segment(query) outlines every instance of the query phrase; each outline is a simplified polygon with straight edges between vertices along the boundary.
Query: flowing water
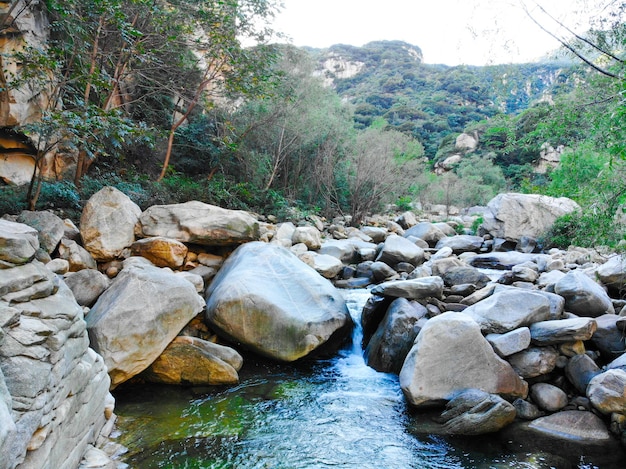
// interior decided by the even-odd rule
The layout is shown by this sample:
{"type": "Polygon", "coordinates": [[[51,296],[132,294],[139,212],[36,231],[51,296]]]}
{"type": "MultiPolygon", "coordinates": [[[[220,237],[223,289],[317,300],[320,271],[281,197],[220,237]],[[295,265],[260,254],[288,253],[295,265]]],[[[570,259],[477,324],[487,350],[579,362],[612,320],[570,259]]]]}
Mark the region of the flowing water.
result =
{"type": "MultiPolygon", "coordinates": [[[[241,381],[238,386],[225,388],[185,388],[162,386],[129,387],[117,393],[118,441],[130,450],[123,458],[130,467],[139,469],[166,468],[377,468],[547,468],[596,467],[590,462],[572,464],[557,456],[537,453],[512,453],[496,438],[489,436],[460,439],[449,439],[424,433],[424,414],[411,415],[399,387],[397,376],[377,372],[365,365],[361,348],[361,335],[357,326],[352,347],[343,351],[334,359],[294,365],[280,365],[247,358],[240,374],[241,381]]],[[[360,311],[369,294],[365,289],[347,292],[348,305],[357,325],[360,319],[360,311]]]]}

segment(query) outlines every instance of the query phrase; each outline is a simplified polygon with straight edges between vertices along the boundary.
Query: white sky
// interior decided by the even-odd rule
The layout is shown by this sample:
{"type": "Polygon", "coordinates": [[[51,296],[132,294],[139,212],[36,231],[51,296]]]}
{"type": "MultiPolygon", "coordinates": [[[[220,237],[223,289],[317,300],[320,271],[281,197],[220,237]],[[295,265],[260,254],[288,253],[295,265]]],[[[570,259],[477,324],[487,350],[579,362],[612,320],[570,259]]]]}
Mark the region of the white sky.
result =
{"type": "MultiPolygon", "coordinates": [[[[426,63],[463,64],[480,65],[502,63],[512,63],[532,61],[557,48],[559,44],[532,22],[519,7],[519,0],[282,0],[285,7],[274,23],[273,28],[286,34],[294,45],[325,48],[338,43],[361,46],[368,42],[378,40],[401,40],[421,48],[426,63]]],[[[577,9],[578,0],[544,0],[540,3],[554,16],[572,26],[586,16],[577,9]]]]}

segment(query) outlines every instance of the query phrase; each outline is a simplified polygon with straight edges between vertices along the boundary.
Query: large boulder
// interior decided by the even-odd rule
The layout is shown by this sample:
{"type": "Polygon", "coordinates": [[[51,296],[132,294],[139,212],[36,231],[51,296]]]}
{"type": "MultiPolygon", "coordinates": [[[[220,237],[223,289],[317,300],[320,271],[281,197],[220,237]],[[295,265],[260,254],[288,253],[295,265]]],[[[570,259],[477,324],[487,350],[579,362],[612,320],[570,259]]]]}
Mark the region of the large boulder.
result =
{"type": "Polygon", "coordinates": [[[599,411],[604,414],[618,413],[622,414],[626,414],[626,371],[619,369],[610,369],[592,378],[587,387],[586,393],[592,404],[599,411]]]}
{"type": "Polygon", "coordinates": [[[574,270],[569,272],[555,284],[555,292],[565,298],[565,304],[567,311],[571,312],[579,316],[592,317],[600,316],[608,312],[614,312],[612,301],[604,289],[597,283],[584,273],[578,270],[574,270]]]}
{"type": "Polygon", "coordinates": [[[504,193],[496,196],[487,204],[487,210],[484,214],[484,221],[482,227],[494,237],[516,242],[525,237],[531,237],[536,238],[542,235],[550,229],[558,217],[579,210],[578,204],[572,200],[564,197],[558,198],[535,194],[504,193]]]}
{"type": "Polygon", "coordinates": [[[138,240],[131,245],[131,251],[133,255],[141,256],[149,260],[155,265],[159,267],[169,267],[173,269],[177,269],[181,267],[185,260],[188,250],[187,246],[181,242],[173,239],[162,237],[152,237],[138,240]]]}
{"type": "Polygon", "coordinates": [[[61,218],[49,211],[22,211],[16,221],[32,227],[38,231],[38,236],[41,247],[51,254],[56,248],[61,240],[64,236],[65,228],[65,224],[61,218]]]}
{"type": "Polygon", "coordinates": [[[371,290],[373,294],[381,296],[388,296],[396,298],[419,299],[423,299],[431,297],[442,298],[444,283],[440,277],[432,276],[413,279],[397,281],[389,281],[378,285],[371,290]]]}
{"type": "Polygon", "coordinates": [[[415,406],[438,404],[451,399],[462,390],[470,388],[479,389],[491,394],[500,394],[507,398],[526,397],[528,390],[528,386],[506,361],[498,357],[487,340],[483,336],[479,325],[470,317],[462,313],[447,312],[429,320],[420,332],[403,365],[400,375],[400,385],[409,403],[415,406]]]}
{"type": "Polygon", "coordinates": [[[110,187],[104,187],[90,198],[83,209],[80,222],[80,231],[84,246],[97,261],[105,262],[119,257],[124,249],[128,248],[135,241],[134,232],[135,227],[142,210],[127,196],[116,188],[110,187]]]}
{"type": "Polygon", "coordinates": [[[411,302],[403,298],[398,298],[393,301],[374,334],[371,338],[365,351],[368,365],[378,371],[385,372],[399,373],[405,358],[412,346],[421,328],[421,320],[425,323],[426,308],[417,302],[411,302]]]}
{"type": "Polygon", "coordinates": [[[383,262],[392,267],[394,267],[399,263],[406,262],[414,266],[421,264],[424,260],[424,250],[405,238],[402,237],[395,234],[392,234],[387,237],[379,254],[376,260],[380,262],[383,262]]]}
{"type": "Polygon", "coordinates": [[[259,239],[260,231],[258,220],[249,213],[244,211],[229,210],[197,201],[191,201],[182,204],[158,205],[150,207],[141,214],[137,228],[137,236],[142,237],[150,237],[161,236],[174,239],[184,243],[190,243],[213,246],[235,245],[259,239]]]}
{"type": "Polygon", "coordinates": [[[238,372],[243,363],[242,357],[232,348],[206,341],[199,338],[184,336],[177,336],[168,346],[165,351],[141,374],[147,381],[166,384],[191,385],[216,385],[235,384],[239,382],[238,372]]]}
{"type": "Polygon", "coordinates": [[[0,218],[0,265],[8,262],[8,266],[13,265],[25,264],[35,257],[36,252],[40,247],[37,230],[27,225],[6,220],[0,218]]]}
{"type": "Polygon", "coordinates": [[[206,320],[221,335],[230,340],[239,343],[255,352],[273,359],[289,362],[294,361],[313,352],[335,352],[344,341],[352,327],[352,321],[342,295],[331,283],[284,248],[259,242],[251,242],[238,247],[224,264],[207,292],[206,320]]]}
{"type": "Polygon", "coordinates": [[[541,294],[521,289],[506,289],[495,293],[491,296],[466,308],[462,313],[471,317],[478,323],[485,334],[492,333],[505,333],[524,326],[528,326],[535,322],[552,319],[550,301],[541,294]]]}
{"type": "Polygon", "coordinates": [[[622,255],[613,255],[603,264],[597,269],[597,275],[600,281],[605,285],[618,289],[626,285],[626,257],[622,255]]]}
{"type": "Polygon", "coordinates": [[[115,387],[144,370],[158,357],[172,340],[192,318],[202,311],[204,303],[192,283],[166,269],[157,268],[144,260],[139,263],[134,257],[125,261],[125,267],[105,292],[99,298],[86,318],[89,335],[92,347],[103,356],[111,377],[111,386],[115,387]]]}
{"type": "Polygon", "coordinates": [[[435,246],[439,240],[446,237],[446,234],[438,228],[431,222],[421,222],[407,230],[404,234],[405,238],[415,237],[423,240],[428,243],[431,247],[435,246]]]}
{"type": "Polygon", "coordinates": [[[110,281],[108,277],[97,270],[93,269],[83,269],[83,270],[66,275],[65,280],[68,286],[72,291],[76,300],[79,305],[90,307],[96,302],[98,298],[110,285],[110,281]]]}
{"type": "Polygon", "coordinates": [[[478,252],[482,246],[484,241],[482,237],[469,235],[454,235],[456,236],[451,236],[440,239],[435,246],[435,249],[441,249],[448,247],[452,249],[454,253],[459,254],[465,252],[478,252]]]}

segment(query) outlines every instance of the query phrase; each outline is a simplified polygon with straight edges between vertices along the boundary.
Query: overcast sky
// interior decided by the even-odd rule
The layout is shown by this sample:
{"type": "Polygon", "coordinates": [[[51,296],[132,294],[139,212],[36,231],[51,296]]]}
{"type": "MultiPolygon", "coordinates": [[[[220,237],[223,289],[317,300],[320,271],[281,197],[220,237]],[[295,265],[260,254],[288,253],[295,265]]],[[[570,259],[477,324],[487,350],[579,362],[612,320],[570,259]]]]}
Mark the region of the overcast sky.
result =
{"type": "MultiPolygon", "coordinates": [[[[558,43],[536,26],[519,7],[519,0],[282,0],[285,7],[274,23],[274,28],[287,34],[294,45],[324,48],[337,43],[361,46],[368,42],[378,40],[401,40],[420,47],[426,63],[463,64],[482,65],[486,64],[527,62],[538,58],[558,47],[558,43]]],[[[575,8],[576,0],[542,0],[542,5],[552,14],[572,25],[585,16],[575,8]]]]}

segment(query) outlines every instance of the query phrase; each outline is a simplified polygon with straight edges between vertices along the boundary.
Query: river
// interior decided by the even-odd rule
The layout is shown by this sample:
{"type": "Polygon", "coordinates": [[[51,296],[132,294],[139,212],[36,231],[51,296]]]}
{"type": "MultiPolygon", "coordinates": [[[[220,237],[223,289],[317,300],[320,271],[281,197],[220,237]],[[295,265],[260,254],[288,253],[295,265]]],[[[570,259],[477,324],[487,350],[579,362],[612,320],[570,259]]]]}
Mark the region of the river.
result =
{"type": "MultiPolygon", "coordinates": [[[[125,387],[116,393],[118,421],[117,441],[129,449],[122,459],[131,467],[139,469],[166,468],[280,469],[317,468],[545,468],[600,468],[584,458],[572,462],[555,455],[531,452],[513,453],[499,438],[488,435],[471,438],[447,438],[422,432],[427,415],[409,412],[395,375],[376,372],[365,364],[360,344],[362,336],[357,326],[351,346],[332,359],[292,365],[276,364],[247,357],[240,373],[240,385],[232,387],[186,388],[166,386],[125,387]]],[[[360,312],[369,294],[365,289],[346,292],[348,305],[356,323],[360,323],[360,312]]]]}

